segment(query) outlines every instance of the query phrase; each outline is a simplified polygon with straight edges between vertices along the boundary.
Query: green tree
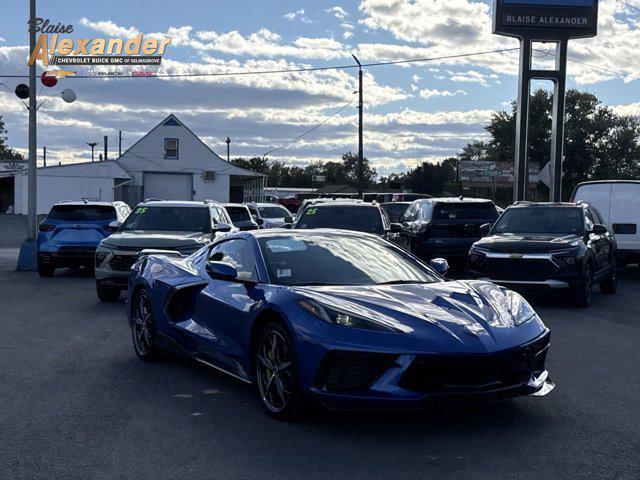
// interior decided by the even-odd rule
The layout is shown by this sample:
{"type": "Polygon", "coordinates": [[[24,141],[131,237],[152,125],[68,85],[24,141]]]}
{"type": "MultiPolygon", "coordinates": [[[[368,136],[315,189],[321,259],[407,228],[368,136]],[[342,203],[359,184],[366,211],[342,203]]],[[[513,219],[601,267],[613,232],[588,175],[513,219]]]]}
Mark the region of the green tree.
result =
{"type": "Polygon", "coordinates": [[[1,114],[0,116],[0,160],[22,160],[24,159],[22,155],[16,151],[8,147],[6,143],[7,141],[7,131],[4,125],[1,114]]]}
{"type": "MultiPolygon", "coordinates": [[[[564,166],[563,189],[565,199],[569,196],[577,183],[587,180],[640,178],[640,119],[636,117],[616,115],[610,108],[603,106],[596,96],[590,93],[571,89],[566,94],[564,166]]],[[[515,155],[516,105],[515,101],[510,111],[497,111],[491,118],[485,129],[490,135],[490,140],[473,142],[463,148],[459,156],[460,160],[483,160],[512,162],[515,155]]],[[[549,91],[537,90],[532,96],[530,104],[528,143],[528,157],[530,162],[538,162],[542,168],[550,159],[551,118],[553,97],[549,91]]]]}

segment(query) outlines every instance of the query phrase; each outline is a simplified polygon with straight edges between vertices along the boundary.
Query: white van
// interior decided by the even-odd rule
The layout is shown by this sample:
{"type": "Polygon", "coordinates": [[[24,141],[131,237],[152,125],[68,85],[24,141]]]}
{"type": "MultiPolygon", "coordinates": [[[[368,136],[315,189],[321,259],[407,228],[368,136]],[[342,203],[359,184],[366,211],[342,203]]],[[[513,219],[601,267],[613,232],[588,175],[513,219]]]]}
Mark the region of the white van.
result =
{"type": "Polygon", "coordinates": [[[611,181],[596,181],[580,183],[573,192],[571,200],[576,202],[581,201],[586,202],[598,210],[607,226],[615,233],[618,249],[618,262],[620,267],[630,263],[640,263],[640,181],[628,180],[613,180],[611,181]]]}

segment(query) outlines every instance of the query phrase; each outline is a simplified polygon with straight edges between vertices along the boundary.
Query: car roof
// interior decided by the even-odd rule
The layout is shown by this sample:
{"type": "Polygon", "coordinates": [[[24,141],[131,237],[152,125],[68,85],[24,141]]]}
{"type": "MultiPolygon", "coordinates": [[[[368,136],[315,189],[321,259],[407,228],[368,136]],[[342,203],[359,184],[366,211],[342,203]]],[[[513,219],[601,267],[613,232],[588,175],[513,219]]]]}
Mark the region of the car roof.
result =
{"type": "Polygon", "coordinates": [[[95,201],[60,201],[53,206],[67,205],[76,206],[116,206],[125,205],[125,203],[120,201],[111,202],[95,201]]]}
{"type": "Polygon", "coordinates": [[[227,207],[237,207],[246,208],[246,205],[241,203],[225,203],[222,205],[226,208],[227,207]]]}
{"type": "Polygon", "coordinates": [[[401,202],[387,202],[381,203],[379,204],[383,206],[388,205],[410,205],[414,202],[410,201],[403,201],[401,202]]]}
{"type": "Polygon", "coordinates": [[[493,201],[489,199],[482,198],[464,197],[436,197],[434,198],[426,198],[415,200],[415,202],[430,203],[430,204],[445,203],[458,203],[462,204],[467,203],[493,203],[493,201]]]}
{"type": "Polygon", "coordinates": [[[261,203],[249,202],[244,205],[250,205],[260,207],[265,207],[274,206],[281,207],[287,209],[278,203],[273,203],[265,202],[261,203]]]}
{"type": "Polygon", "coordinates": [[[205,202],[191,201],[184,201],[152,200],[148,200],[140,203],[138,206],[154,207],[189,207],[193,208],[202,207],[207,207],[215,202],[203,201],[205,202]]]}
{"type": "Polygon", "coordinates": [[[529,202],[517,202],[508,208],[529,207],[541,207],[568,208],[572,208],[579,207],[588,206],[588,204],[584,202],[529,202]]]}
{"type": "Polygon", "coordinates": [[[640,180],[597,180],[593,181],[587,181],[579,183],[575,188],[586,185],[605,184],[640,184],[640,180]]]}
{"type": "Polygon", "coordinates": [[[353,207],[357,208],[370,207],[379,208],[379,204],[377,204],[366,202],[361,202],[339,201],[335,201],[333,202],[323,202],[313,205],[313,208],[318,208],[341,207],[353,207]]]}

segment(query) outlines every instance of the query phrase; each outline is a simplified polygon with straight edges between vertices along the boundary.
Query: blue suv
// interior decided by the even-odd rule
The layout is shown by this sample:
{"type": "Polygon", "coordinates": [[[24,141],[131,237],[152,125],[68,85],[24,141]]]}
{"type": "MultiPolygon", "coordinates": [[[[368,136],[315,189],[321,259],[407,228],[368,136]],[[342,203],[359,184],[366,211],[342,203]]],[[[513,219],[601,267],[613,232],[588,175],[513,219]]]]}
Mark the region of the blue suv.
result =
{"type": "Polygon", "coordinates": [[[93,268],[95,251],[99,242],[117,230],[122,222],[127,218],[131,211],[130,207],[123,202],[99,202],[81,201],[79,202],[62,202],[53,206],[47,217],[40,223],[37,243],[38,249],[38,273],[44,277],[50,277],[54,275],[56,268],[65,267],[78,268],[82,266],[93,268]]]}

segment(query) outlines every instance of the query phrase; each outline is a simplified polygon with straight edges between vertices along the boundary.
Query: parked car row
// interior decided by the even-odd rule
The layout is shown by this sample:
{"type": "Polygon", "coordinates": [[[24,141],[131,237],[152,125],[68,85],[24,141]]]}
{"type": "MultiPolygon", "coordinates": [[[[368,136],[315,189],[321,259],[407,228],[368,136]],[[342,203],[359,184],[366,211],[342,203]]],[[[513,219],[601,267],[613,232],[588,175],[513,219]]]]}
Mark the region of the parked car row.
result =
{"type": "Polygon", "coordinates": [[[527,395],[544,396],[555,388],[544,365],[551,335],[525,298],[508,287],[564,288],[571,292],[579,306],[588,306],[595,282],[605,294],[616,293],[617,241],[598,209],[584,202],[557,204],[517,203],[502,211],[490,200],[459,198],[424,198],[396,205],[345,199],[308,201],[293,223],[287,211],[274,204],[220,204],[212,201],[196,202],[145,201],[128,213],[126,205],[73,202],[57,205],[42,223],[39,241],[39,270],[46,275],[59,266],[85,265],[94,268],[99,299],[112,302],[126,289],[127,308],[134,349],[140,360],[153,361],[161,350],[171,349],[255,386],[265,412],[278,419],[291,419],[303,412],[310,398],[331,409],[374,408],[421,408],[442,403],[487,401],[527,395]],[[450,263],[467,268],[474,279],[450,281],[445,278],[450,263]],[[61,246],[80,254],[72,260],[60,254],[61,246]],[[93,245],[95,262],[86,261],[93,245]]]}

